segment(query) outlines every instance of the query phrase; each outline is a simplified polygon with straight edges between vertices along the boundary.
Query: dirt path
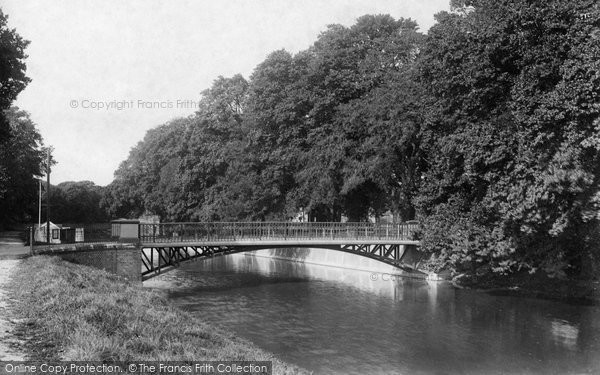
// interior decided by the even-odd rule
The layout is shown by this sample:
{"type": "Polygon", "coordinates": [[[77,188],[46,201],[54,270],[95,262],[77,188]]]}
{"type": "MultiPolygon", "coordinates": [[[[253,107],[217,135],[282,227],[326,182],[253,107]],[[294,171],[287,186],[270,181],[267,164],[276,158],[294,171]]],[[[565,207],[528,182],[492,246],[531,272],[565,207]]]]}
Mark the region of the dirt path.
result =
{"type": "Polygon", "coordinates": [[[7,259],[19,259],[25,257],[29,254],[29,247],[24,244],[21,238],[21,233],[18,231],[0,231],[0,260],[7,259]]]}
{"type": "Polygon", "coordinates": [[[15,324],[10,321],[8,308],[9,304],[7,293],[5,288],[15,267],[21,260],[0,260],[0,361],[5,361],[24,360],[24,353],[21,353],[11,345],[20,342],[11,333],[15,325],[15,324]]]}

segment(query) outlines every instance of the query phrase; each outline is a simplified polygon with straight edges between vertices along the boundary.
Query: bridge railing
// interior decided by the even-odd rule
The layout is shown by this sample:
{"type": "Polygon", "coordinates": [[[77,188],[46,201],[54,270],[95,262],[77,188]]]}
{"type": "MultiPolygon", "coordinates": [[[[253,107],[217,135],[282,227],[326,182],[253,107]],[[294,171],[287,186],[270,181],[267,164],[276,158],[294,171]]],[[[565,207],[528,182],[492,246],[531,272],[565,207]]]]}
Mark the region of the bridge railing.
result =
{"type": "Polygon", "coordinates": [[[384,224],[362,223],[316,222],[305,223],[291,222],[233,222],[203,223],[195,222],[193,223],[176,223],[140,224],[139,231],[139,238],[141,242],[184,242],[205,241],[218,242],[222,241],[267,240],[356,240],[366,239],[389,240],[409,240],[414,239],[414,235],[419,225],[415,223],[384,224]]]}

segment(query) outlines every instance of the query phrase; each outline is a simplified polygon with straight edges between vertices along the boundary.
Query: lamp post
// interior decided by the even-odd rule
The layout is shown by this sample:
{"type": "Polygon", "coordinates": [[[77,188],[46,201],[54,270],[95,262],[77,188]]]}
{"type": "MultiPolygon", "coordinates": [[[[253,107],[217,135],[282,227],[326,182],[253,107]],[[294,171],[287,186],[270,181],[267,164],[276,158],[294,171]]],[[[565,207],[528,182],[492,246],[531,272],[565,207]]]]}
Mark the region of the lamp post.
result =
{"type": "Polygon", "coordinates": [[[51,151],[50,147],[48,147],[47,152],[47,167],[46,171],[47,177],[47,191],[46,204],[47,208],[46,217],[46,235],[47,243],[50,244],[50,225],[49,227],[50,219],[50,156],[51,151]]]}

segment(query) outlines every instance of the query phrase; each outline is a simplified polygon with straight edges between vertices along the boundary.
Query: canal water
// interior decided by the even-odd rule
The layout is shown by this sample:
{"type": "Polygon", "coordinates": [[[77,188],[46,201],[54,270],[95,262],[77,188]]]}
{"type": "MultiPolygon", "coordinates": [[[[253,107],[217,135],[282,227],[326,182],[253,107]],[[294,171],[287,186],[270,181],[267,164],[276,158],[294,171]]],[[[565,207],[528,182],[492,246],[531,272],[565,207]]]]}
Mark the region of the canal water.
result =
{"type": "Polygon", "coordinates": [[[492,295],[454,288],[449,284],[402,278],[391,275],[250,256],[246,254],[235,254],[183,264],[180,268],[145,282],[144,286],[166,290],[174,304],[202,316],[208,322],[220,325],[284,360],[320,374],[600,374],[600,306],[571,305],[555,301],[492,295]]]}

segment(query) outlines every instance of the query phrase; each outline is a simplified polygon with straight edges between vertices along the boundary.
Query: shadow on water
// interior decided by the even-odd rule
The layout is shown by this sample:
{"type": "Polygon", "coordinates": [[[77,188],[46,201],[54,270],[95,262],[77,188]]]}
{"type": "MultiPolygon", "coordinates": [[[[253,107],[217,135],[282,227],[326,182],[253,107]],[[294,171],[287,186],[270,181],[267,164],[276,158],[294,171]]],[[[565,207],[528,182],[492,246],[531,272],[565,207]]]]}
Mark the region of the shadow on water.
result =
{"type": "Polygon", "coordinates": [[[596,299],[584,297],[567,297],[557,296],[542,292],[530,291],[515,290],[507,289],[501,289],[495,290],[486,291],[487,294],[494,296],[510,296],[530,298],[535,298],[551,300],[557,301],[568,304],[574,306],[578,305],[583,306],[600,306],[600,302],[596,299]]]}
{"type": "Polygon", "coordinates": [[[447,284],[400,278],[379,274],[235,254],[187,264],[176,270],[146,282],[146,286],[167,289],[173,302],[187,310],[200,313],[208,322],[222,326],[274,353],[283,359],[319,373],[467,374],[565,374],[600,373],[600,309],[596,306],[574,306],[554,301],[491,295],[467,290],[458,290],[447,284]]]}

